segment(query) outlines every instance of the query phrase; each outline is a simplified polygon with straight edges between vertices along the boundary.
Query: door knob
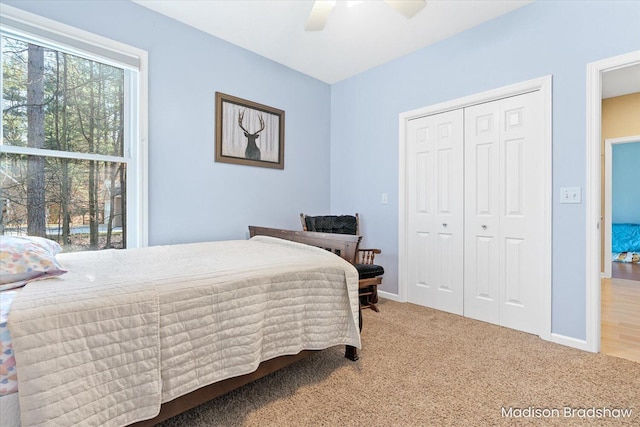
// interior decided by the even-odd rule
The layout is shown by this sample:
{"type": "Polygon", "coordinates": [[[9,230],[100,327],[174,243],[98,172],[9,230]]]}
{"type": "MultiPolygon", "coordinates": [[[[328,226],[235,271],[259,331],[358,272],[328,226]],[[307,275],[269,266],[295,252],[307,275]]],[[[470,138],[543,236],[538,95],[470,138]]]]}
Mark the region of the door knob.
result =
{"type": "Polygon", "coordinates": [[[488,229],[487,228],[487,225],[483,224],[482,226],[481,224],[481,228],[484,230],[488,229]]]}

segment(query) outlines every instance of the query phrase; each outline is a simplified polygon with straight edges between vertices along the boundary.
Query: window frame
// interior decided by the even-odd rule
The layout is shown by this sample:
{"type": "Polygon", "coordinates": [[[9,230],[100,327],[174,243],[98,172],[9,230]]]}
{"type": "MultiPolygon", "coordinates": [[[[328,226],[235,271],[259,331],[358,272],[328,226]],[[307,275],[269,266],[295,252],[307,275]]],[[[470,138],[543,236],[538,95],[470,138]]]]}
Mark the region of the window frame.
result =
{"type": "MultiPolygon", "coordinates": [[[[114,66],[124,70],[124,143],[123,156],[111,156],[87,153],[71,152],[4,145],[4,140],[0,138],[0,153],[35,155],[52,157],[127,163],[127,248],[148,247],[148,53],[144,50],[12,7],[3,5],[0,15],[0,33],[9,37],[14,37],[39,44],[43,46],[114,66]]],[[[0,94],[2,90],[2,78],[0,78],[0,94]]],[[[0,135],[2,135],[2,121],[0,121],[0,135]]]]}

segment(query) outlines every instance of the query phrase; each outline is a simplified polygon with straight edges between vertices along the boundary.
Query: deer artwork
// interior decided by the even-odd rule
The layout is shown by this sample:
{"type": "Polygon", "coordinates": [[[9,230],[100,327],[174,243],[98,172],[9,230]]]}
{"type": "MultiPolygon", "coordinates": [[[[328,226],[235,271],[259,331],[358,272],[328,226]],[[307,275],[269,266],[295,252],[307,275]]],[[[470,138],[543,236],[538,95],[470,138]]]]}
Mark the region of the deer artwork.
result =
{"type": "Polygon", "coordinates": [[[247,146],[245,152],[245,158],[253,160],[261,160],[261,154],[260,150],[256,144],[256,140],[259,136],[259,133],[265,128],[265,124],[261,114],[259,115],[260,129],[254,133],[250,133],[248,130],[243,127],[243,123],[244,111],[239,112],[238,121],[239,126],[243,131],[246,138],[247,136],[247,146]]]}

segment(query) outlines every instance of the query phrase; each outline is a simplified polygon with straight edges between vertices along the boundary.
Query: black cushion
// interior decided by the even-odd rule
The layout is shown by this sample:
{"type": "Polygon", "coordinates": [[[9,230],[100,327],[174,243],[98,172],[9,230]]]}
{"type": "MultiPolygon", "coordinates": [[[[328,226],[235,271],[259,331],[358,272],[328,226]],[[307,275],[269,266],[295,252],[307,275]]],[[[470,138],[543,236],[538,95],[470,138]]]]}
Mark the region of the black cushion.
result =
{"type": "Polygon", "coordinates": [[[351,215],[346,215],[336,216],[331,215],[327,216],[306,216],[305,220],[308,231],[330,233],[356,235],[357,227],[356,217],[351,215]]]}
{"type": "Polygon", "coordinates": [[[373,264],[355,264],[355,268],[357,269],[359,275],[359,279],[366,279],[376,277],[384,274],[384,268],[381,266],[373,264]]]}

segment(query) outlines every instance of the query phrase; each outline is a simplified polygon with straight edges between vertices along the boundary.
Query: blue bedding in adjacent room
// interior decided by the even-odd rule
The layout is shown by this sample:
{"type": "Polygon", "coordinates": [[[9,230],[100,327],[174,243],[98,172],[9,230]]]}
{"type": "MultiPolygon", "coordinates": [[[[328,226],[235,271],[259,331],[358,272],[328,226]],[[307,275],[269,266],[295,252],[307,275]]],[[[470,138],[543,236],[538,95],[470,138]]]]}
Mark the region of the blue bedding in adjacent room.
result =
{"type": "Polygon", "coordinates": [[[612,253],[631,252],[640,252],[640,224],[612,224],[612,253]]]}

